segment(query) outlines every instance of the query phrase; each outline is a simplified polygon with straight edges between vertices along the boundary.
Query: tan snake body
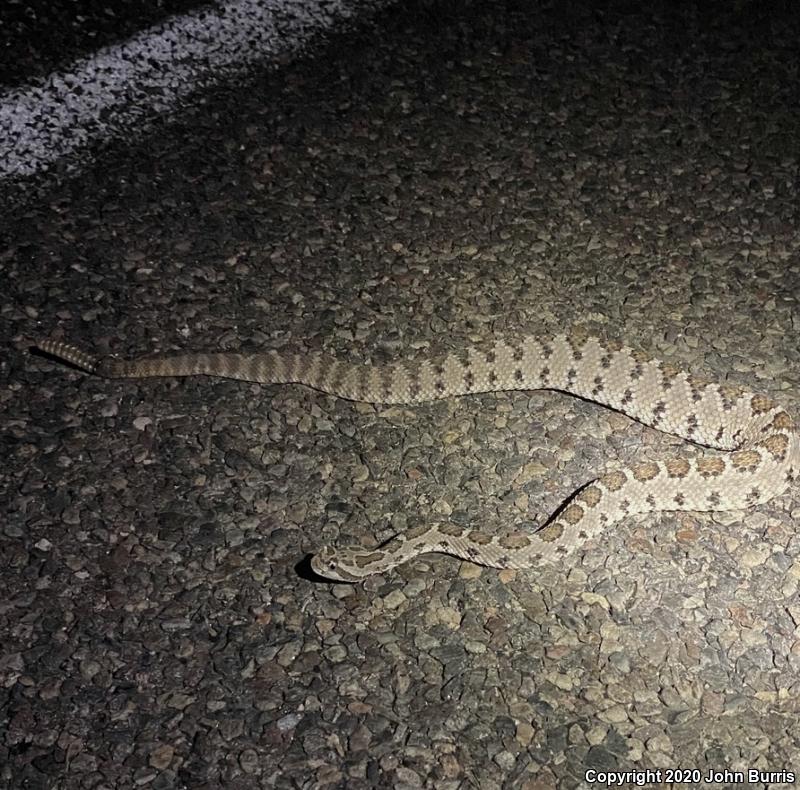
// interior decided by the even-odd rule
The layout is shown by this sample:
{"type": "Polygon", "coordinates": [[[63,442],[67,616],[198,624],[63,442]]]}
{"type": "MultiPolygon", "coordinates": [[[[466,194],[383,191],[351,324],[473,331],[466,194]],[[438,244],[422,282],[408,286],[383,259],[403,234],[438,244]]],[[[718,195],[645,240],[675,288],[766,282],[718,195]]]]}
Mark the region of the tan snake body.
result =
{"type": "Polygon", "coordinates": [[[52,340],[37,342],[37,348],[87,371],[107,378],[208,375],[268,384],[298,383],[350,400],[386,404],[409,404],[478,392],[529,389],[557,389],[612,407],[647,425],[701,445],[726,452],[642,462],[600,475],[583,487],[538,532],[512,532],[495,536],[445,522],[412,529],[375,549],[323,546],[311,560],[314,571],[327,578],[351,582],[390,569],[424,552],[442,552],[495,568],[523,568],[557,562],[589,539],[629,514],[653,511],[713,511],[748,507],[763,503],[785,491],[800,472],[800,438],[794,422],[783,408],[767,396],[694,377],[671,365],[617,343],[578,331],[549,338],[500,339],[434,360],[391,363],[381,366],[351,364],[321,353],[287,353],[271,351],[260,354],[203,353],[124,360],[107,357],[98,360],[71,345],[52,340]]]}

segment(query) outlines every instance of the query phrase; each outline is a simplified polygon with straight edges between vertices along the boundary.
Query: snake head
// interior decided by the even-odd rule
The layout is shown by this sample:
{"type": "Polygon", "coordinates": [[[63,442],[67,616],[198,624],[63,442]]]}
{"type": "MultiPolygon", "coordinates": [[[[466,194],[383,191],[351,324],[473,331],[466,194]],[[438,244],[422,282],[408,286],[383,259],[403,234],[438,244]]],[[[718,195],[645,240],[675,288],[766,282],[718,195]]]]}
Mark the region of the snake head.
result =
{"type": "Polygon", "coordinates": [[[320,548],[318,552],[311,558],[310,565],[315,574],[330,580],[351,583],[360,581],[374,571],[359,572],[360,569],[356,560],[357,556],[365,552],[361,547],[341,547],[337,548],[327,545],[320,548]]]}

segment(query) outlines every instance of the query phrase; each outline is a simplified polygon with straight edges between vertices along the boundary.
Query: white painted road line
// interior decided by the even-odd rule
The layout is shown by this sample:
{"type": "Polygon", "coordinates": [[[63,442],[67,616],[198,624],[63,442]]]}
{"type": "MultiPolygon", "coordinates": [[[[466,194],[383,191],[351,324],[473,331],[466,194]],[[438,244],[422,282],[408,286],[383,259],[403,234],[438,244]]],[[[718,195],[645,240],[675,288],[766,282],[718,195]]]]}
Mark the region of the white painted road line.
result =
{"type": "Polygon", "coordinates": [[[172,17],[118,45],[104,47],[92,56],[78,60],[67,70],[0,95],[0,178],[34,175],[62,157],[79,153],[88,143],[140,133],[151,117],[176,112],[197,91],[240,77],[249,68],[301,50],[311,36],[369,10],[389,4],[384,0],[231,0],[181,16],[172,17]]]}

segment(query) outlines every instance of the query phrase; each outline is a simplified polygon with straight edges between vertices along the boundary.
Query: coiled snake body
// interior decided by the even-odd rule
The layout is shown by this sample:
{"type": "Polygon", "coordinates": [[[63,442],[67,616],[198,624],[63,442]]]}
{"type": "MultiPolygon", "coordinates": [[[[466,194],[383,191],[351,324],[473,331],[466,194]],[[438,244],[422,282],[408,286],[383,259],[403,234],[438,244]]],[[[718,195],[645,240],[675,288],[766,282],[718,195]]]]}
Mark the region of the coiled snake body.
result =
{"type": "Polygon", "coordinates": [[[485,346],[473,346],[437,359],[374,366],[350,364],[321,353],[287,353],[271,351],[261,354],[203,353],[135,359],[96,358],[60,341],[47,340],[37,343],[37,348],[87,371],[107,378],[208,375],[268,384],[299,383],[349,400],[387,404],[409,404],[478,392],[525,389],[557,389],[612,407],[647,425],[724,453],[708,453],[696,458],[679,456],[659,461],[648,460],[602,474],[585,485],[539,531],[493,535],[443,522],[409,530],[375,549],[324,546],[311,558],[312,569],[326,578],[352,582],[392,568],[425,552],[442,552],[494,568],[525,568],[558,561],[583,543],[628,514],[655,511],[713,511],[748,507],[763,503],[785,491],[800,472],[800,438],[792,418],[773,399],[738,388],[701,379],[625,346],[577,331],[549,338],[496,339],[485,346]]]}

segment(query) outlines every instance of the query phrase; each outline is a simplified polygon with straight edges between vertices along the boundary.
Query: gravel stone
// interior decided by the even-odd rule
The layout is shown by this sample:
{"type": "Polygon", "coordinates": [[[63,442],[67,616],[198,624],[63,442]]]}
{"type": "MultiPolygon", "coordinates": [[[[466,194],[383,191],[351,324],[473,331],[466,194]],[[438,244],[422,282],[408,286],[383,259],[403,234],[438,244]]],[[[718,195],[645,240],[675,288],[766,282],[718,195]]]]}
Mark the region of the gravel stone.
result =
{"type": "Polygon", "coordinates": [[[627,710],[621,705],[615,705],[599,713],[598,718],[603,721],[614,724],[618,724],[622,722],[626,722],[628,719],[627,710]]]}

